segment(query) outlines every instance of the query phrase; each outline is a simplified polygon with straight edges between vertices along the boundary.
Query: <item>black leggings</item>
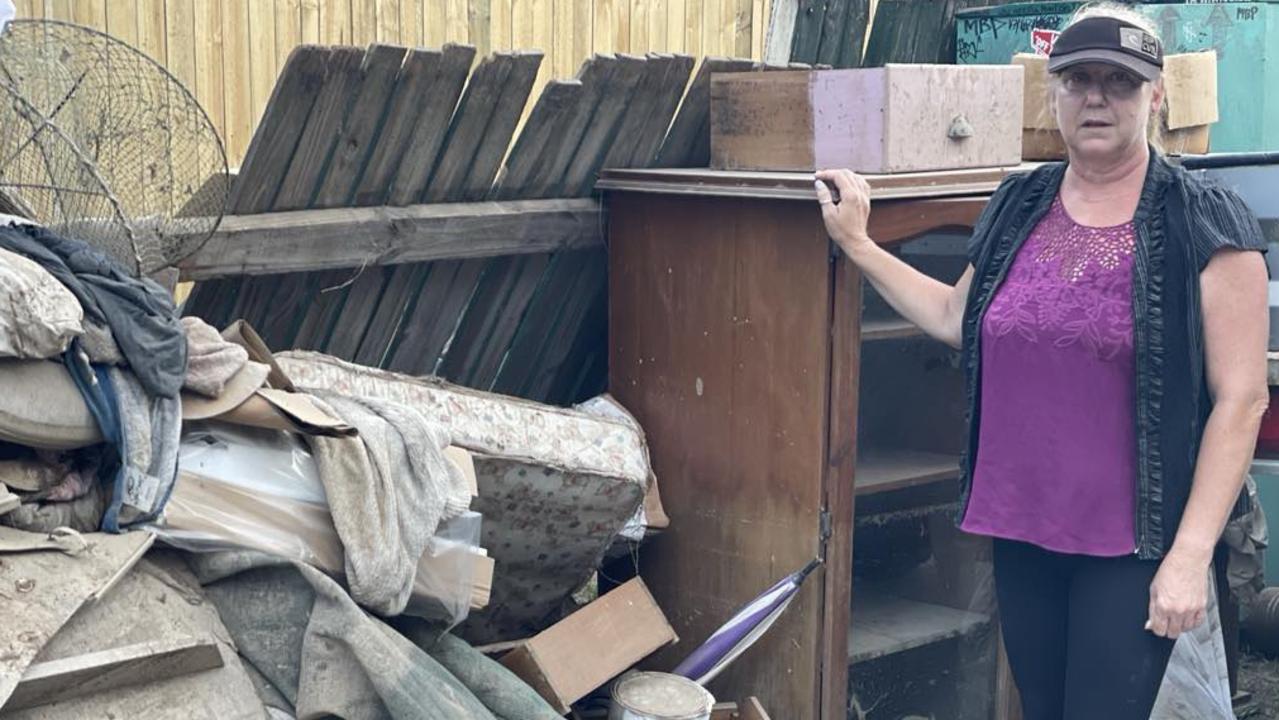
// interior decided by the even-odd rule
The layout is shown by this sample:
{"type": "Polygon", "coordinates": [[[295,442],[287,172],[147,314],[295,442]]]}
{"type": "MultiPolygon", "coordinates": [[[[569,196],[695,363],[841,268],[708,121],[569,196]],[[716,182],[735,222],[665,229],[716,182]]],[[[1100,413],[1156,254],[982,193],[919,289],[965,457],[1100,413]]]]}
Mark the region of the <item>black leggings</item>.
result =
{"type": "Polygon", "coordinates": [[[996,539],[994,543],[994,569],[1003,635],[1011,669],[1021,695],[1025,720],[1148,720],[1174,644],[1145,630],[1149,601],[1149,588],[1159,564],[1132,556],[1105,558],[1055,553],[1030,544],[996,539]]]}

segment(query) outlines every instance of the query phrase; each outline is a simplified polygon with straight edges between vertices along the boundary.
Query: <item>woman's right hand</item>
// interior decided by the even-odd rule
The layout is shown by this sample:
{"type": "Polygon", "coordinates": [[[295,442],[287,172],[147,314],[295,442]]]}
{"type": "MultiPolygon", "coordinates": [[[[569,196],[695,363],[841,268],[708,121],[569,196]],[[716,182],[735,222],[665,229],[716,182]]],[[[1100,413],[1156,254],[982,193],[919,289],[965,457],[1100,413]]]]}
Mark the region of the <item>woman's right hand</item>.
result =
{"type": "Polygon", "coordinates": [[[816,190],[827,232],[846,254],[851,255],[860,247],[874,244],[868,234],[867,228],[870,210],[870,187],[864,179],[850,170],[823,170],[816,173],[816,190]],[[833,184],[838,192],[839,200],[835,201],[827,183],[833,184]]]}

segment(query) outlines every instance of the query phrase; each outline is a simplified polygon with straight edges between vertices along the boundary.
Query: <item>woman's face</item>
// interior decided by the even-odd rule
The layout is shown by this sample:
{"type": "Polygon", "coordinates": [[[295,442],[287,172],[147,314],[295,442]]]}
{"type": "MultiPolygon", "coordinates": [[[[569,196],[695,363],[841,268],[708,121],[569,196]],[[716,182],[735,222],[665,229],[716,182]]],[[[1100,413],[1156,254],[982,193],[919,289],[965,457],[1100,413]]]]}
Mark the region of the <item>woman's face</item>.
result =
{"type": "Polygon", "coordinates": [[[1162,100],[1162,86],[1160,82],[1150,83],[1125,69],[1102,63],[1085,63],[1069,67],[1057,74],[1052,86],[1057,121],[1066,144],[1075,156],[1087,158],[1103,158],[1119,156],[1137,146],[1146,145],[1148,121],[1162,100]]]}

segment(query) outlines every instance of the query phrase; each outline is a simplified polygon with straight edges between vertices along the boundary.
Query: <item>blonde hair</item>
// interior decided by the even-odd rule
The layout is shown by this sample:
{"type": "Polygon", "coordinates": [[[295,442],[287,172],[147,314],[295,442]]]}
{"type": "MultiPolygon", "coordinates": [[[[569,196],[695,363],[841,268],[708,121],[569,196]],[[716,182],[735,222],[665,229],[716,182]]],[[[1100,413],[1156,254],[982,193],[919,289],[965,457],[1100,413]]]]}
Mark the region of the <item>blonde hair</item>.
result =
{"type": "MultiPolygon", "coordinates": [[[[1097,17],[1106,17],[1130,23],[1163,42],[1155,25],[1148,17],[1137,11],[1131,5],[1105,0],[1088,3],[1075,11],[1063,30],[1085,19],[1097,17]]],[[[1162,136],[1166,121],[1167,111],[1167,103],[1162,101],[1159,110],[1151,113],[1147,123],[1147,141],[1159,152],[1163,152],[1162,136]]],[[[1058,80],[1054,79],[1049,85],[1051,89],[1058,80]]]]}

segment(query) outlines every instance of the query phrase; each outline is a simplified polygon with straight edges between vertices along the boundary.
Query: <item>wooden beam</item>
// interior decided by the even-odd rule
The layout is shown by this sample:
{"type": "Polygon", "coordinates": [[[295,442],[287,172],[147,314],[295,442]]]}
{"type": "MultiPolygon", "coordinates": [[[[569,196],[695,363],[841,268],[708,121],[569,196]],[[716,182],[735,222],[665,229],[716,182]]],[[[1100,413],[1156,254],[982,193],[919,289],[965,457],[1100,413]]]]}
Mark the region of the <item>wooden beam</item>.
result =
{"type": "Polygon", "coordinates": [[[405,207],[341,208],[225,217],[217,231],[200,250],[178,264],[184,280],[198,280],[237,275],[271,274],[406,263],[445,259],[488,257],[590,247],[602,244],[601,207],[594,199],[555,199],[541,200],[438,204],[405,207]]]}
{"type": "Polygon", "coordinates": [[[216,641],[210,639],[179,638],[168,640],[147,642],[55,660],[31,664],[3,708],[7,711],[35,707],[86,695],[103,690],[112,690],[127,686],[143,684],[222,667],[223,661],[216,641]]]}

